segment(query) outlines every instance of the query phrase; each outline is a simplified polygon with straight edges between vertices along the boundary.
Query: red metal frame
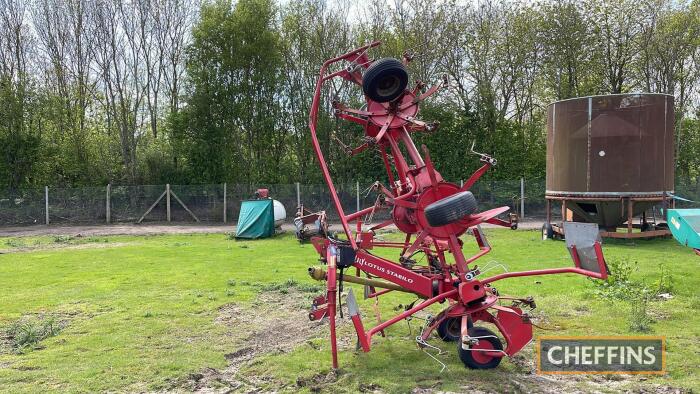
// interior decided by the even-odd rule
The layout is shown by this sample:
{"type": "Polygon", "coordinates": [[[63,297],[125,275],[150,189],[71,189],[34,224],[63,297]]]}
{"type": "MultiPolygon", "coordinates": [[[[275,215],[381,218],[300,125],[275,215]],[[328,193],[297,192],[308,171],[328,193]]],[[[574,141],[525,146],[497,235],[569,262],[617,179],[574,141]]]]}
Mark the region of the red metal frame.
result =
{"type": "MultiPolygon", "coordinates": [[[[429,205],[458,192],[467,190],[496,163],[492,158],[482,154],[483,165],[461,187],[444,180],[434,167],[426,147],[422,146],[423,156],[410,138],[410,132],[435,131],[437,125],[416,120],[419,103],[448,85],[445,81],[419,94],[422,83],[418,82],[413,90],[406,90],[393,102],[379,103],[367,98],[366,110],[356,110],[338,102],[333,103],[335,116],[364,126],[366,141],[358,147],[345,149],[351,155],[375,148],[381,155],[390,185],[385,186],[377,182],[374,187],[385,196],[384,203],[347,214],[342,206],[317,136],[316,128],[323,84],[334,78],[341,78],[361,86],[362,78],[360,70],[372,64],[366,52],[380,43],[374,42],[325,62],[321,67],[309,116],[309,125],[313,147],[343,229],[346,239],[316,238],[311,242],[328,266],[326,295],[317,299],[310,315],[312,319],[329,318],[333,367],[338,368],[335,322],[338,281],[339,247],[352,248],[358,279],[363,273],[369,278],[377,278],[398,285],[406,291],[421,296],[424,301],[366,331],[358,313],[350,314],[362,349],[369,352],[373,335],[398,322],[438,302],[449,301],[449,306],[434,319],[423,333],[424,340],[446,318],[462,317],[462,335],[467,335],[466,320],[493,322],[507,341],[506,354],[513,355],[532,339],[532,328],[526,315],[516,306],[502,306],[498,304],[499,296],[490,284],[505,278],[566,273],[574,273],[596,278],[605,278],[607,274],[600,244],[595,243],[600,272],[582,269],[574,251],[576,267],[503,273],[486,279],[478,279],[478,267],[469,265],[492,250],[479,227],[482,222],[510,227],[512,223],[496,218],[509,209],[502,207],[467,216],[460,220],[440,227],[431,227],[423,212],[429,205]],[[375,241],[372,231],[392,224],[407,234],[404,242],[375,241]],[[377,209],[391,209],[392,219],[366,230],[362,228],[363,218],[377,209]],[[464,257],[460,236],[470,230],[479,246],[479,252],[468,258],[464,257]],[[399,263],[369,253],[373,248],[401,248],[399,263]],[[422,252],[431,264],[419,266],[411,257],[422,252]],[[339,71],[328,72],[338,62],[346,63],[339,71]],[[445,256],[452,254],[455,262],[450,264],[445,256]],[[409,158],[403,156],[401,145],[409,158]],[[356,223],[354,232],[350,222],[356,223]]],[[[372,289],[369,296],[377,298],[391,291],[372,289]]]]}

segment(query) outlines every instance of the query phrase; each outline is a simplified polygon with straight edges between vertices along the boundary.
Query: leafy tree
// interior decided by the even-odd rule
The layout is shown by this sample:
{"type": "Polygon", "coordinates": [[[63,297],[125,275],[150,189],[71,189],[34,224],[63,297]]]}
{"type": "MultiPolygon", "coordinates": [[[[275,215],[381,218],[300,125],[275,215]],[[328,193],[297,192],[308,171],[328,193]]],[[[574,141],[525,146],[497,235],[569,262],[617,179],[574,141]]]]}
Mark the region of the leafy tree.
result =
{"type": "Polygon", "coordinates": [[[186,120],[184,133],[173,135],[187,138],[185,155],[190,166],[191,175],[205,182],[218,182],[224,180],[239,182],[255,182],[265,179],[270,182],[280,166],[280,157],[273,157],[273,152],[284,152],[285,138],[280,131],[277,99],[281,64],[279,36],[275,26],[275,8],[270,0],[241,0],[233,6],[230,1],[217,1],[203,6],[200,19],[193,31],[193,42],[188,51],[188,76],[192,89],[184,114],[186,120]]]}

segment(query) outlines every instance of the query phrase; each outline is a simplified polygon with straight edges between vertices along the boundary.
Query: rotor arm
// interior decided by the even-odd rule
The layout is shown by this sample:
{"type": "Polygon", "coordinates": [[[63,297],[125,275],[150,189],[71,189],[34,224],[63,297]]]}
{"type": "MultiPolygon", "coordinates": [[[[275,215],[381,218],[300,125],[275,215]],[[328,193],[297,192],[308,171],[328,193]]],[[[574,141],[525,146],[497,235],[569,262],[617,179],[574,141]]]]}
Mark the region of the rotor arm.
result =
{"type": "Polygon", "coordinates": [[[470,189],[472,185],[486,173],[491,167],[490,163],[486,163],[476,170],[464,184],[461,189],[462,191],[466,191],[470,189]]]}
{"type": "Polygon", "coordinates": [[[406,107],[411,105],[420,103],[436,93],[440,90],[449,86],[449,82],[447,74],[444,74],[442,82],[436,84],[431,87],[421,95],[416,95],[424,85],[421,81],[418,81],[414,89],[414,93],[416,96],[411,103],[403,105],[406,107]]]}
{"type": "Polygon", "coordinates": [[[470,149],[470,153],[474,154],[480,157],[480,161],[484,164],[472,174],[468,180],[464,184],[461,189],[463,191],[469,190],[473,184],[485,174],[488,170],[496,165],[497,160],[491,156],[487,154],[481,153],[474,151],[475,141],[470,149]]]}

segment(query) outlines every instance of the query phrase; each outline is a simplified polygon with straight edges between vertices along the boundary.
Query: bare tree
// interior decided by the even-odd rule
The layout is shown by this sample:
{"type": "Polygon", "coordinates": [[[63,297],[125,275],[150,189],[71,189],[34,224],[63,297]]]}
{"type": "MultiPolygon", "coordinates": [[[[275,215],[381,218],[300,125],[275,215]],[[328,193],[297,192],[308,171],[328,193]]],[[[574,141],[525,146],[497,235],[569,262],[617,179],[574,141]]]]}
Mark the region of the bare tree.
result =
{"type": "Polygon", "coordinates": [[[143,65],[141,61],[139,43],[136,36],[137,22],[137,14],[132,6],[117,1],[105,0],[95,4],[92,11],[91,32],[95,40],[93,47],[97,73],[99,77],[98,83],[101,90],[99,98],[107,115],[107,128],[108,132],[115,128],[118,133],[122,160],[128,179],[135,182],[137,161],[136,150],[143,118],[142,105],[147,91],[143,79],[143,65]]]}
{"type": "Polygon", "coordinates": [[[87,146],[88,142],[88,113],[94,88],[94,77],[90,74],[93,63],[91,47],[93,42],[88,32],[87,8],[90,4],[84,0],[66,1],[58,0],[35,1],[32,11],[33,26],[46,61],[45,82],[46,87],[60,103],[56,119],[59,135],[67,137],[76,160],[71,160],[81,168],[77,172],[84,174],[90,165],[87,146]]]}
{"type": "MultiPolygon", "coordinates": [[[[285,93],[280,95],[284,116],[289,122],[283,122],[282,127],[287,129],[287,133],[291,135],[295,154],[299,157],[299,176],[303,179],[307,174],[307,167],[314,162],[309,149],[308,122],[308,114],[320,66],[325,60],[347,51],[354,45],[351,27],[347,18],[347,4],[336,8],[329,6],[325,1],[313,0],[296,0],[289,3],[281,10],[282,26],[282,51],[285,77],[282,81],[281,88],[285,93]]],[[[327,128],[318,128],[325,143],[329,144],[331,136],[327,128]]],[[[342,95],[340,91],[336,90],[333,95],[342,95]]],[[[328,121],[327,117],[320,122],[328,121]]],[[[370,37],[364,39],[369,42],[370,37]]]]}
{"type": "Polygon", "coordinates": [[[182,81],[185,71],[185,50],[190,41],[190,31],[197,15],[197,4],[191,1],[175,0],[162,0],[155,5],[153,9],[157,32],[156,38],[160,51],[159,65],[161,68],[160,72],[167,89],[166,94],[169,107],[169,112],[173,113],[178,111],[180,107],[180,97],[182,93],[182,81]]]}
{"type": "Polygon", "coordinates": [[[588,6],[590,17],[595,27],[591,39],[598,39],[598,44],[604,63],[606,84],[604,91],[615,94],[622,93],[627,81],[631,76],[631,68],[633,59],[639,49],[639,40],[641,32],[641,24],[636,22],[640,17],[640,11],[639,2],[635,0],[620,0],[616,1],[592,0],[588,6]]]}
{"type": "Polygon", "coordinates": [[[28,58],[31,54],[31,50],[34,38],[29,31],[26,19],[27,13],[26,4],[20,0],[0,0],[0,71],[3,77],[14,83],[24,83],[28,77],[28,73],[29,65],[28,58]]]}

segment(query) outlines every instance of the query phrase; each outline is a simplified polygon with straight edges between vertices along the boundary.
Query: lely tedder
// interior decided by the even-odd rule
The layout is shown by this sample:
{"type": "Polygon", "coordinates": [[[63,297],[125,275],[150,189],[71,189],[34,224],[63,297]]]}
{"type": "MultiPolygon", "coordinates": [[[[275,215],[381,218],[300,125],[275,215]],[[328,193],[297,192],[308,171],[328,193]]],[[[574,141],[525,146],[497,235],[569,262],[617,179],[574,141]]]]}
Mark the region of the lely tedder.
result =
{"type": "Polygon", "coordinates": [[[344,237],[327,234],[313,238],[312,242],[326,267],[313,267],[308,270],[312,278],[326,281],[326,293],[316,298],[309,315],[311,320],[329,318],[332,364],[337,369],[336,313],[343,281],[365,285],[365,297],[377,299],[390,292],[404,292],[418,297],[421,302],[411,303],[402,313],[383,321],[375,308],[378,325],[366,330],[351,289],[346,296],[347,310],[357,333],[359,346],[366,352],[370,350],[373,336],[437,303],[445,305],[441,312],[427,319],[417,340],[419,346],[429,346],[426,342],[434,331],[445,341],[455,341],[460,360],[469,368],[484,369],[496,367],[504,356],[513,356],[532,340],[532,324],[524,308],[535,308],[532,298],[507,297],[499,294],[494,285],[496,281],[516,277],[571,273],[602,279],[608,277],[597,228],[578,223],[566,223],[567,245],[576,267],[507,272],[484,278],[475,261],[490,252],[491,248],[480,226],[483,222],[511,228],[512,222],[497,218],[508,210],[506,206],[478,213],[476,199],[469,190],[480,177],[496,164],[496,159],[484,154],[478,154],[483,165],[461,186],[446,181],[434,167],[425,145],[419,152],[412,140],[411,133],[436,131],[438,125],[416,119],[421,102],[448,85],[446,77],[438,84],[428,88],[418,81],[412,89],[407,89],[409,78],[406,67],[411,55],[405,54],[402,60],[391,58],[370,59],[368,51],[380,44],[375,42],[326,61],[321,68],[310,112],[310,128],[313,146],[344,232],[344,237]],[[363,143],[355,148],[345,147],[348,154],[355,155],[367,150],[379,151],[388,177],[388,186],[376,181],[374,185],[380,196],[373,206],[348,214],[343,209],[317,136],[316,127],[324,84],[338,78],[362,87],[366,102],[362,109],[354,109],[333,99],[334,116],[363,126],[365,134],[363,143]],[[404,242],[387,242],[376,238],[375,231],[392,225],[405,234],[404,242]],[[366,224],[364,218],[381,209],[391,210],[391,219],[371,226],[366,224]],[[462,235],[474,237],[479,251],[471,257],[464,256],[462,235]],[[380,256],[379,248],[393,248],[398,251],[397,262],[380,256]],[[492,324],[500,332],[500,336],[485,327],[484,323],[492,324]]]}

